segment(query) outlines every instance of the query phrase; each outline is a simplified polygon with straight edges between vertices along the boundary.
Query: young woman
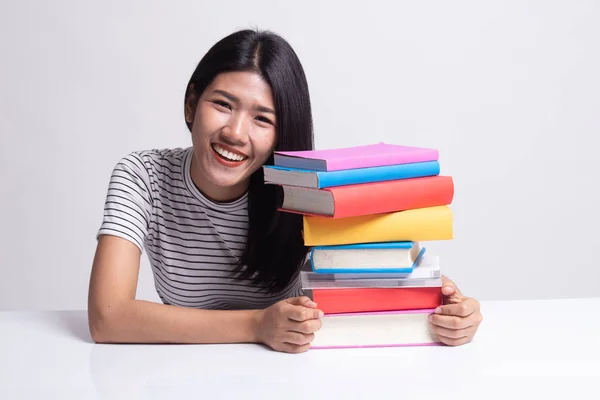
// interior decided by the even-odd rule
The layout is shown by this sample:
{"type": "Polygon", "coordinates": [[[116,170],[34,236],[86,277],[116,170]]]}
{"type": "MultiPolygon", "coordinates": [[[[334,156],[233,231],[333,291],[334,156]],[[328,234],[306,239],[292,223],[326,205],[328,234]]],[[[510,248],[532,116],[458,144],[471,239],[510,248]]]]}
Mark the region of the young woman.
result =
{"type": "MultiPolygon", "coordinates": [[[[309,250],[303,245],[301,216],[276,211],[274,188],[263,184],[262,166],[271,162],[274,150],[307,150],[313,148],[312,114],[308,86],[302,66],[294,51],[284,39],[274,33],[243,30],[229,35],[214,45],[201,60],[188,83],[184,103],[185,120],[191,133],[192,146],[188,148],[140,151],[125,156],[115,166],[109,184],[90,281],[88,306],[90,330],[95,342],[146,343],[225,343],[248,342],[261,343],[279,351],[298,353],[308,349],[316,331],[320,328],[322,313],[300,288],[299,272],[309,250]],[[146,249],[154,276],[155,287],[163,304],[135,299],[141,253],[146,249]]],[[[471,340],[481,319],[478,301],[462,296],[453,283],[445,279],[447,303],[432,319],[432,326],[446,344],[463,344],[471,340]]]]}

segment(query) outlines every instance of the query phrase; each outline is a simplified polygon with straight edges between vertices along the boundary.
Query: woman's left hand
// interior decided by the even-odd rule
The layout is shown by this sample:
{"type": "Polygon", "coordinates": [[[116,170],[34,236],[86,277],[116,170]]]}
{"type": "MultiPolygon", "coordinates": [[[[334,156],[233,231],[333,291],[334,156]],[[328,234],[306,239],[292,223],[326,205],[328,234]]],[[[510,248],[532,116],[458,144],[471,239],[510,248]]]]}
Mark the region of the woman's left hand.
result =
{"type": "Polygon", "coordinates": [[[442,275],[442,285],[443,305],[436,308],[435,312],[429,318],[432,330],[444,344],[455,346],[462,345],[471,342],[483,318],[480,309],[480,303],[476,300],[472,298],[464,296],[462,294],[453,282],[446,277],[442,275]]]}

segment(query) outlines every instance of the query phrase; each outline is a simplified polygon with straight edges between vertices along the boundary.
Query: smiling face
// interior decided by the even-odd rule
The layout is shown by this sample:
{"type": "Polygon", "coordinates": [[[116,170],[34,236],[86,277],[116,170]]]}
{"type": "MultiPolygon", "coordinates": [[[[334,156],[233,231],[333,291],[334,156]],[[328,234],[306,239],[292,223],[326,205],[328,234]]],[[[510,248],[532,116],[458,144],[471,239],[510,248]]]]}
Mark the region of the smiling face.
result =
{"type": "Polygon", "coordinates": [[[244,194],[248,187],[250,176],[265,163],[272,153],[276,145],[276,118],[271,88],[260,75],[252,72],[228,72],[219,74],[204,91],[197,102],[194,113],[191,108],[186,107],[186,119],[192,122],[192,139],[194,154],[191,167],[192,178],[197,187],[208,197],[217,201],[226,201],[234,199],[244,194]]]}

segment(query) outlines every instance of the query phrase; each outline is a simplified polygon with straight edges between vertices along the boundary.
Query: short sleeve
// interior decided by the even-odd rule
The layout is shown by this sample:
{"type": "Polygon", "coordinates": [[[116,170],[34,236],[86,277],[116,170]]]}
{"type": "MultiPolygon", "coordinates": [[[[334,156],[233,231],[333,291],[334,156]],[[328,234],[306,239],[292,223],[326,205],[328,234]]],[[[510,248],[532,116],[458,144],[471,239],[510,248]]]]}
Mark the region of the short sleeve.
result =
{"type": "Polygon", "coordinates": [[[101,226],[97,234],[97,238],[101,235],[111,235],[121,237],[134,243],[142,252],[144,242],[147,235],[152,208],[149,173],[141,157],[135,152],[124,157],[117,163],[112,172],[105,201],[103,218],[101,226]]]}

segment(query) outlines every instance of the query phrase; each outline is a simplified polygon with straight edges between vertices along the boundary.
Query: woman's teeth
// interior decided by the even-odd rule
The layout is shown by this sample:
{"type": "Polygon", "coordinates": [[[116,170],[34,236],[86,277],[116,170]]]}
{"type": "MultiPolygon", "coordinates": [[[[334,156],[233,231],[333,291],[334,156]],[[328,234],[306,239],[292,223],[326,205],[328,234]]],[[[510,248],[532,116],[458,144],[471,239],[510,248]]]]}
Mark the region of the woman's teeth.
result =
{"type": "Polygon", "coordinates": [[[220,147],[216,145],[211,146],[215,152],[216,152],[224,158],[230,161],[241,161],[245,159],[246,157],[236,154],[235,154],[220,147]]]}

